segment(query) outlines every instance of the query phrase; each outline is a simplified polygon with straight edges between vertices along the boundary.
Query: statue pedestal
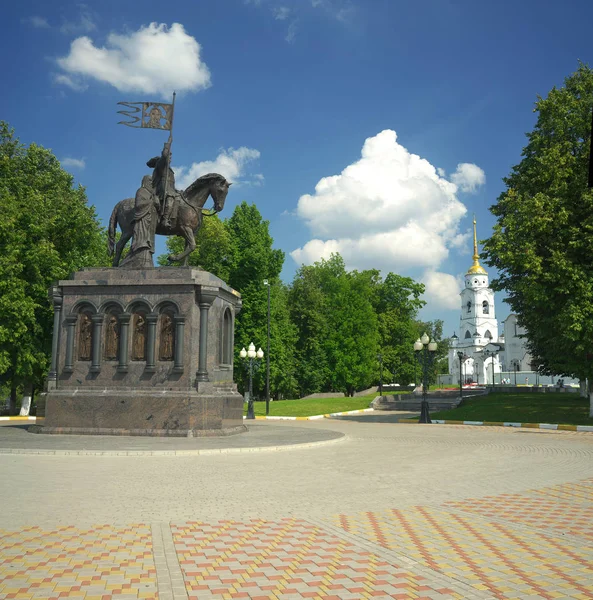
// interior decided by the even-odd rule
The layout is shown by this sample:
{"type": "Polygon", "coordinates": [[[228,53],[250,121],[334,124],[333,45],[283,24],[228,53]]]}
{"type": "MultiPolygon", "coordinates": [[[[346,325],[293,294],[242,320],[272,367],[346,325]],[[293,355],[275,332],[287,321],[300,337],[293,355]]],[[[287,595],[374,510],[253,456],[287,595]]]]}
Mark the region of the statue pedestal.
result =
{"type": "Polygon", "coordinates": [[[147,269],[88,269],[75,273],[70,280],[62,281],[53,289],[54,309],[54,330],[52,364],[46,393],[40,395],[35,431],[42,433],[187,436],[226,435],[243,431],[243,399],[232,380],[234,320],[241,307],[240,295],[212,274],[192,267],[163,267],[147,269]]]}

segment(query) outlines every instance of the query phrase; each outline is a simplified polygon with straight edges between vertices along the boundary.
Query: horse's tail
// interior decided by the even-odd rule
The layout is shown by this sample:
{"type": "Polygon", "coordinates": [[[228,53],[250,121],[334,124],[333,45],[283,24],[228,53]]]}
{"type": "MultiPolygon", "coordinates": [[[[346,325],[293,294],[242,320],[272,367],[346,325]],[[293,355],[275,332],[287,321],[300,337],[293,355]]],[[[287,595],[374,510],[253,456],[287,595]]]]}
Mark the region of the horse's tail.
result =
{"type": "Polygon", "coordinates": [[[108,232],[108,253],[110,257],[114,254],[115,244],[115,238],[117,223],[117,215],[120,202],[114,208],[111,215],[109,223],[108,232]]]}

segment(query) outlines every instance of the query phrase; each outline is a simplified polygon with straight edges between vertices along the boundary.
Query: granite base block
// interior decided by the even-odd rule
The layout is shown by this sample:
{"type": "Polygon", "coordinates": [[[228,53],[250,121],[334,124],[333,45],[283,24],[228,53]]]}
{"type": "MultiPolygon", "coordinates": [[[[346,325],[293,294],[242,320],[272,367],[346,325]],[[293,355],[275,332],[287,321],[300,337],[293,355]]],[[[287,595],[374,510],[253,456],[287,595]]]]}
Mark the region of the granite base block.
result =
{"type": "Polygon", "coordinates": [[[205,395],[194,392],[133,390],[107,390],[100,392],[85,390],[55,390],[41,395],[40,402],[41,416],[45,415],[44,425],[34,430],[38,433],[67,433],[76,434],[181,436],[224,435],[243,432],[243,398],[239,393],[205,395]]]}

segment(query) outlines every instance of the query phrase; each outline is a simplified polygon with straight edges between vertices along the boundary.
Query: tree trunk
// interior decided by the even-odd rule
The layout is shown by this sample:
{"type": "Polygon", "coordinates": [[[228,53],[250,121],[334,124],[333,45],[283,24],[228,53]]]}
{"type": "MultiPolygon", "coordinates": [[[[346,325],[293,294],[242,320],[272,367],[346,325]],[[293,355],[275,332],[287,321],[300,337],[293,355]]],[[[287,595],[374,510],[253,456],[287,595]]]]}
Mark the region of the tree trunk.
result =
{"type": "Polygon", "coordinates": [[[11,388],[9,403],[9,415],[12,416],[16,414],[17,389],[15,385],[14,384],[11,388]]]}
{"type": "Polygon", "coordinates": [[[580,379],[579,382],[579,392],[581,397],[588,397],[588,380],[586,379],[580,379]]]}

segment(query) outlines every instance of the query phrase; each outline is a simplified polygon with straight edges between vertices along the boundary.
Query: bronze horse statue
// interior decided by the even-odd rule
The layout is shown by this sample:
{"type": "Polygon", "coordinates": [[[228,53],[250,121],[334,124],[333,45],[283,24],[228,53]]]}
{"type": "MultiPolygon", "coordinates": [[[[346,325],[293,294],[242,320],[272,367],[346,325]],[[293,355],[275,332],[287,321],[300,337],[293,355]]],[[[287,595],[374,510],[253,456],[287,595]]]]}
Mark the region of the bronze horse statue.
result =
{"type": "MultiPolygon", "coordinates": [[[[175,235],[182,237],[185,241],[184,251],[176,255],[168,255],[168,262],[183,261],[182,265],[187,265],[189,254],[196,248],[195,235],[202,222],[203,208],[209,196],[212,196],[214,203],[214,212],[203,214],[210,215],[218,213],[223,209],[228,191],[231,184],[222,175],[211,173],[202,176],[195,180],[186,190],[178,192],[173,209],[173,216],[170,227],[164,226],[158,213],[158,200],[154,196],[154,202],[149,210],[151,219],[155,219],[156,227],[156,234],[168,236],[175,235]]],[[[128,242],[134,234],[135,206],[135,198],[126,198],[115,205],[110,218],[108,232],[108,241],[109,255],[113,257],[113,267],[119,266],[122,252],[128,242]],[[119,223],[121,231],[121,237],[116,243],[115,238],[116,228],[119,223]]]]}

